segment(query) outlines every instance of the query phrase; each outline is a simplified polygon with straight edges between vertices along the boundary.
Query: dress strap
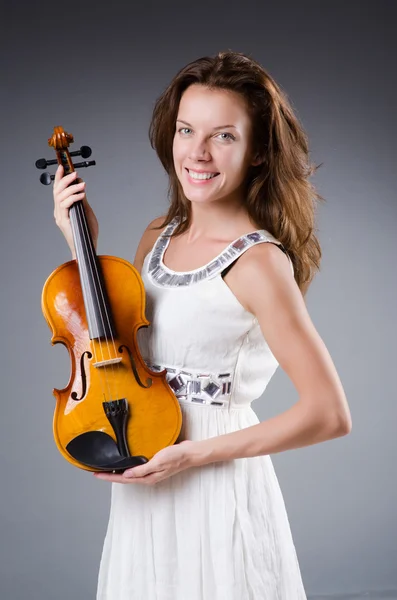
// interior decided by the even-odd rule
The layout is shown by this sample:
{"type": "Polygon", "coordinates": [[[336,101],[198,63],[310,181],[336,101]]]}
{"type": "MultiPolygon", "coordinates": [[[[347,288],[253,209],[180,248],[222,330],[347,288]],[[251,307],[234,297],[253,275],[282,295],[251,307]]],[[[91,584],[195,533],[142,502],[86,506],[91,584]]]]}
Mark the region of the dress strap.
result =
{"type": "Polygon", "coordinates": [[[191,271],[181,272],[174,271],[166,266],[163,261],[163,257],[170,240],[170,235],[177,225],[177,221],[175,218],[164,230],[157,240],[152,250],[148,270],[149,275],[154,282],[162,287],[177,287],[189,285],[207,279],[211,279],[223,273],[232,264],[246,251],[251,247],[259,243],[270,242],[279,245],[282,250],[287,254],[293,273],[293,267],[292,262],[286,251],[280,242],[271,234],[265,230],[259,230],[243,235],[232,242],[216,257],[211,261],[202,267],[191,271]]]}
{"type": "Polygon", "coordinates": [[[294,275],[294,270],[292,261],[287,251],[281,243],[271,234],[265,230],[258,230],[241,237],[232,244],[232,248],[238,252],[229,256],[221,271],[222,278],[228,272],[241,255],[251,247],[260,243],[272,243],[278,246],[286,255],[290,264],[292,272],[294,275]]]}
{"type": "MultiPolygon", "coordinates": [[[[264,242],[272,243],[278,246],[286,255],[289,261],[291,268],[293,274],[294,274],[294,270],[292,261],[287,251],[281,243],[277,241],[272,241],[268,239],[262,240],[264,242]]],[[[224,277],[230,270],[240,257],[240,255],[239,255],[232,260],[221,272],[221,276],[224,277]]]]}

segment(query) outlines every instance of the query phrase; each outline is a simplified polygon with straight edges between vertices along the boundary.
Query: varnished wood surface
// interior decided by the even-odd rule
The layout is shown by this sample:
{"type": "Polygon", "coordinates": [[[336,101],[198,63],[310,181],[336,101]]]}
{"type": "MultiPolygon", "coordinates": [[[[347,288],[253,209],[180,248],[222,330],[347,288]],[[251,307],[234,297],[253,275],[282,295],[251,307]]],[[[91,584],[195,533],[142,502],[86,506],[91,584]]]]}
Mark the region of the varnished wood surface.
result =
{"type": "Polygon", "coordinates": [[[113,341],[90,340],[87,325],[78,269],[76,261],[71,261],[60,266],[49,276],[44,286],[42,296],[42,310],[52,333],[51,344],[62,343],[67,347],[71,361],[70,379],[65,388],[53,390],[56,401],[53,424],[54,437],[59,451],[71,463],[86,470],[95,470],[76,461],[66,450],[67,444],[75,437],[88,431],[103,431],[115,439],[114,433],[102,407],[102,401],[126,398],[129,406],[129,417],[127,431],[127,440],[131,454],[145,456],[149,459],[162,448],[175,442],[181,429],[182,419],[179,403],[166,381],[165,373],[151,372],[141,357],[136,339],[136,333],[140,326],[145,326],[149,324],[144,315],[145,307],[144,287],[138,271],[128,262],[117,257],[99,256],[99,263],[102,270],[114,322],[116,335],[113,341]],[[153,383],[148,389],[144,389],[136,382],[128,353],[119,349],[123,345],[129,348],[135,360],[138,373],[143,383],[150,377],[153,383]],[[81,367],[81,358],[87,350],[93,355],[91,359],[84,355],[87,392],[81,400],[74,400],[71,395],[74,391],[80,399],[84,388],[84,380],[81,367]],[[94,362],[111,360],[116,358],[121,362],[97,369],[94,362]]]}

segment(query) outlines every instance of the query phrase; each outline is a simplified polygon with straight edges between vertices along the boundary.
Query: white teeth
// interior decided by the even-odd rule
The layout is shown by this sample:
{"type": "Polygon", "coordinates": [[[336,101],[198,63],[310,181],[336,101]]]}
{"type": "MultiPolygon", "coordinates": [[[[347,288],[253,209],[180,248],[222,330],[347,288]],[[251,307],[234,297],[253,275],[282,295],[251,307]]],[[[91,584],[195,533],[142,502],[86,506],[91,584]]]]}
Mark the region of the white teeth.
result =
{"type": "Polygon", "coordinates": [[[209,179],[214,177],[218,174],[214,173],[199,173],[192,171],[188,170],[190,176],[195,179],[201,179],[201,180],[205,179],[209,179]]]}

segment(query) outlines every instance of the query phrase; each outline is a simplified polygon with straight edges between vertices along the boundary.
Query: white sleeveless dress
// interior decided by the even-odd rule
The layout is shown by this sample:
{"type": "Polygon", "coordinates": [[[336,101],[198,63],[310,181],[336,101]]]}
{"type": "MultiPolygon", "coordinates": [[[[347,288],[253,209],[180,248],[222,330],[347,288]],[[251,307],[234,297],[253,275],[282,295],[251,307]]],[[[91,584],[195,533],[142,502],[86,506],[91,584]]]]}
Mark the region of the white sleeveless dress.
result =
{"type": "MultiPolygon", "coordinates": [[[[270,455],[219,462],[186,470],[152,486],[112,484],[111,511],[100,565],[97,600],[307,600],[283,498],[270,455]]],[[[167,380],[177,396],[182,410],[183,424],[180,439],[201,440],[251,426],[260,422],[250,404],[263,393],[278,365],[263,336],[256,318],[243,308],[222,278],[221,272],[252,246],[264,242],[280,243],[269,232],[262,230],[248,234],[231,243],[219,256],[204,267],[187,273],[177,273],[165,267],[162,258],[177,221],[172,221],[159,238],[144,262],[142,276],[146,291],[146,315],[152,326],[139,332],[139,341],[143,357],[152,369],[167,369],[167,380]]]]}

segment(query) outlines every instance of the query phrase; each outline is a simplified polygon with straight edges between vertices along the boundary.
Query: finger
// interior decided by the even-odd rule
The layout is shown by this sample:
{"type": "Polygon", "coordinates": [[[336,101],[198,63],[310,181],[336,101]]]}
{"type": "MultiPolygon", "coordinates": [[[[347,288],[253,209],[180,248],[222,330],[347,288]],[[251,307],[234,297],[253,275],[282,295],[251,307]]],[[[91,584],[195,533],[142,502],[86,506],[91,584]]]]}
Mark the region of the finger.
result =
{"type": "Polygon", "coordinates": [[[122,481],[122,482],[126,484],[153,485],[159,481],[164,478],[164,475],[156,472],[157,473],[151,473],[143,477],[126,478],[124,473],[124,477],[122,481]]]}
{"type": "Polygon", "coordinates": [[[77,194],[85,190],[85,182],[82,182],[68,187],[62,191],[58,190],[56,192],[54,200],[55,200],[55,203],[61,203],[65,200],[72,196],[77,194]]]}
{"type": "Polygon", "coordinates": [[[94,473],[96,479],[98,479],[106,481],[113,483],[126,483],[126,481],[122,479],[122,477],[123,476],[114,474],[94,473]]]}
{"type": "Polygon", "coordinates": [[[75,194],[69,197],[60,203],[55,203],[54,216],[56,224],[62,229],[63,224],[69,223],[69,210],[72,205],[79,200],[83,201],[85,197],[85,192],[81,192],[80,194],[75,194]]]}
{"type": "Polygon", "coordinates": [[[62,177],[63,177],[64,171],[63,165],[59,164],[57,169],[55,173],[54,182],[54,187],[58,184],[62,177]]]}
{"type": "Polygon", "coordinates": [[[65,175],[65,171],[63,165],[59,164],[57,169],[55,173],[54,182],[54,187],[57,187],[58,185],[63,179],[68,178],[69,178],[70,181],[70,177],[74,172],[67,175],[65,175]]]}
{"type": "Polygon", "coordinates": [[[60,194],[54,194],[54,208],[56,212],[60,209],[64,209],[72,204],[77,200],[82,199],[81,195],[85,196],[85,190],[84,186],[81,186],[75,190],[66,190],[60,194]]]}
{"type": "Polygon", "coordinates": [[[77,172],[75,171],[66,175],[62,176],[58,173],[58,169],[57,171],[54,180],[54,192],[57,192],[62,191],[77,179],[77,172]]]}
{"type": "Polygon", "coordinates": [[[126,470],[124,472],[124,477],[129,478],[145,477],[156,472],[155,467],[150,460],[149,462],[126,470]]]}
{"type": "Polygon", "coordinates": [[[128,484],[135,483],[139,483],[148,485],[150,482],[149,477],[143,478],[133,478],[135,479],[128,478],[128,479],[124,477],[124,474],[120,474],[106,473],[101,472],[93,474],[98,479],[114,483],[128,484]]]}
{"type": "Polygon", "coordinates": [[[60,202],[59,203],[59,208],[62,210],[66,210],[70,208],[75,202],[79,201],[83,201],[85,197],[85,193],[83,190],[83,192],[71,195],[60,202]]]}

